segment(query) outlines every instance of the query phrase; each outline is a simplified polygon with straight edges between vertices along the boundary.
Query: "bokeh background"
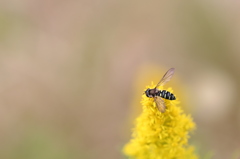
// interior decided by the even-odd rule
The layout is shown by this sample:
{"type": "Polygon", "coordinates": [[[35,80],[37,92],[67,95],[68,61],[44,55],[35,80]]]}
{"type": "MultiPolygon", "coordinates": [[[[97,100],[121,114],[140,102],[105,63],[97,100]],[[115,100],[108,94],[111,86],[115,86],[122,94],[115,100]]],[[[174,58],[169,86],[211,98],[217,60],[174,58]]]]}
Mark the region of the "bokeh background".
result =
{"type": "Polygon", "coordinates": [[[122,147],[130,138],[134,120],[141,111],[140,99],[145,87],[152,82],[156,83],[169,68],[176,67],[176,72],[172,80],[166,85],[174,88],[175,95],[183,101],[181,105],[186,112],[192,115],[197,125],[197,130],[191,136],[190,143],[195,146],[200,158],[212,158],[217,159],[238,158],[240,153],[240,106],[239,102],[240,86],[240,42],[240,2],[232,0],[226,1],[208,0],[159,1],[155,0],[147,1],[135,1],[105,0],[101,1],[31,0],[0,0],[0,159],[120,159],[124,158],[122,147]]]}

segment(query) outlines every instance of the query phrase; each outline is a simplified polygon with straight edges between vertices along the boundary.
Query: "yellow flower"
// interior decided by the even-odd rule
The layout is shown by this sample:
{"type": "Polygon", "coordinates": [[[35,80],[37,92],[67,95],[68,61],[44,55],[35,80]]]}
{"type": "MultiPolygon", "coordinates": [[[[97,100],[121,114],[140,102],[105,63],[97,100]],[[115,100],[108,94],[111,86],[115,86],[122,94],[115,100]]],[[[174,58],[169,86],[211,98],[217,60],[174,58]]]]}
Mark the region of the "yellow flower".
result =
{"type": "MultiPolygon", "coordinates": [[[[195,129],[195,124],[192,120],[191,116],[184,113],[181,107],[177,106],[180,102],[177,100],[164,100],[166,105],[166,110],[163,114],[157,108],[153,98],[149,98],[144,94],[141,101],[143,110],[140,116],[136,119],[135,128],[133,129],[132,138],[129,143],[126,144],[123,150],[124,154],[130,158],[139,159],[196,159],[198,158],[194,151],[194,147],[188,145],[189,131],[195,129]]],[[[153,88],[156,86],[152,84],[146,88],[153,88]]],[[[170,88],[166,90],[173,93],[172,89],[170,88]]]]}

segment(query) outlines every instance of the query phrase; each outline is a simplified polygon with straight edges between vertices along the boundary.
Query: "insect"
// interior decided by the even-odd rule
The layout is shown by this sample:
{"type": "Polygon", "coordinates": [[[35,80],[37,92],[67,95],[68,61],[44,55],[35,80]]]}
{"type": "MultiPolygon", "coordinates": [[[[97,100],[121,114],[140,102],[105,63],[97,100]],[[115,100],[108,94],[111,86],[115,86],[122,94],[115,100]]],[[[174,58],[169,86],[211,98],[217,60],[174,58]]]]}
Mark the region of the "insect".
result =
{"type": "Polygon", "coordinates": [[[148,88],[145,92],[146,96],[150,98],[154,98],[154,100],[159,111],[163,113],[165,112],[166,108],[166,106],[164,100],[162,98],[170,100],[176,100],[176,97],[171,93],[169,91],[157,89],[161,86],[162,86],[168,82],[172,77],[174,73],[175,68],[170,68],[172,69],[169,69],[158,83],[154,89],[152,89],[148,88]]]}

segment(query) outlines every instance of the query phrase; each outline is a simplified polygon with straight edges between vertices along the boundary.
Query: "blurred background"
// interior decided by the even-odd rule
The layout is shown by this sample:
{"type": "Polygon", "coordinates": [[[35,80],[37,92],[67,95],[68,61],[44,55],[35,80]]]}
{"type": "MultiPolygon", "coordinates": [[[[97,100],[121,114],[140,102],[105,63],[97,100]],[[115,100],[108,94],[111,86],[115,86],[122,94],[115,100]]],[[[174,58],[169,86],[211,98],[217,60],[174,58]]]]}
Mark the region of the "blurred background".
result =
{"type": "Polygon", "coordinates": [[[239,103],[240,83],[240,43],[240,2],[232,0],[228,1],[207,0],[159,1],[125,1],[115,0],[93,1],[21,0],[0,0],[0,159],[7,159],[112,159],[123,159],[122,147],[130,138],[134,120],[141,112],[141,96],[146,86],[157,82],[169,68],[176,67],[176,72],[173,79],[166,85],[173,88],[176,95],[182,101],[181,105],[185,112],[192,115],[197,125],[197,130],[191,136],[190,143],[195,146],[200,158],[212,158],[217,159],[238,158],[240,154],[240,107],[239,103]]]}

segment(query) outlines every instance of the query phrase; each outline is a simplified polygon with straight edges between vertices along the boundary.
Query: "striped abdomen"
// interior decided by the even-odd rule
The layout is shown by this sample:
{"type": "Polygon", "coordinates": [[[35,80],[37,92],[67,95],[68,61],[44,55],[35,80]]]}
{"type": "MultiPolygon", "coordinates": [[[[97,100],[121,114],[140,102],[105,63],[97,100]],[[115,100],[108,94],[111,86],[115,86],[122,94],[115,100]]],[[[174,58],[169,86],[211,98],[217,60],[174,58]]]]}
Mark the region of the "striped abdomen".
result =
{"type": "Polygon", "coordinates": [[[156,94],[159,96],[165,99],[172,100],[176,100],[176,97],[174,96],[175,95],[165,90],[158,90],[160,91],[156,94]]]}

